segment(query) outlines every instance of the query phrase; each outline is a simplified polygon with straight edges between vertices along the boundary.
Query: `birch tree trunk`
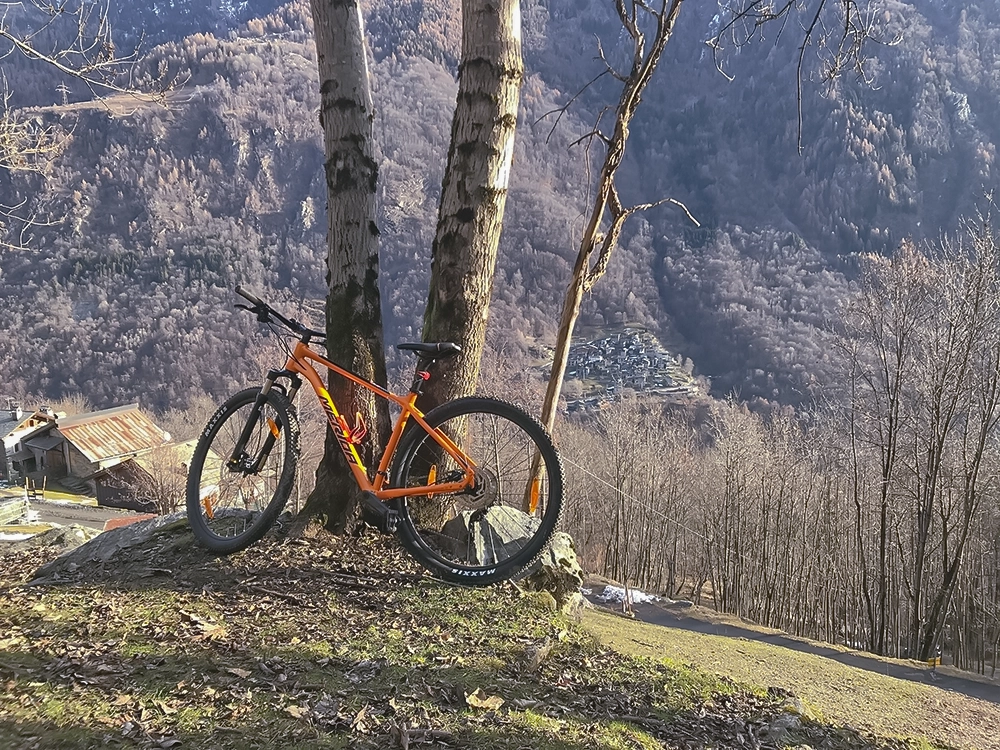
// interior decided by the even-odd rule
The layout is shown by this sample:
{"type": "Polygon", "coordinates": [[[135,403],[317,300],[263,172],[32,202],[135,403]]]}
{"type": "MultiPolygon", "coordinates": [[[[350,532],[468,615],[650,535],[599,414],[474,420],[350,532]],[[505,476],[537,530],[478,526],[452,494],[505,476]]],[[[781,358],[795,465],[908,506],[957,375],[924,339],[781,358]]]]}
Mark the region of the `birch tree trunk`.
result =
{"type": "Polygon", "coordinates": [[[462,355],[439,363],[419,402],[423,410],[475,391],[485,336],[494,271],[507,194],[523,70],[520,28],[520,0],[462,0],[463,36],[458,92],[435,238],[433,243],[430,289],[423,325],[423,341],[451,341],[462,345],[462,355]]]}
{"type": "MultiPolygon", "coordinates": [[[[321,95],[320,118],[324,135],[325,173],[328,196],[328,231],[326,327],[328,357],[334,362],[382,385],[386,378],[378,273],[378,232],[375,220],[375,194],[378,174],[373,137],[374,112],[365,47],[363,21],[359,3],[354,0],[311,0],[321,95]]],[[[358,491],[331,428],[327,428],[324,456],[316,472],[316,485],[302,512],[305,517],[320,517],[328,529],[340,533],[348,530],[355,521],[358,491]]],[[[371,467],[387,437],[389,421],[386,403],[377,404],[370,393],[337,376],[330,376],[329,392],[352,426],[360,413],[369,431],[368,439],[358,450],[367,467],[371,467]]]]}

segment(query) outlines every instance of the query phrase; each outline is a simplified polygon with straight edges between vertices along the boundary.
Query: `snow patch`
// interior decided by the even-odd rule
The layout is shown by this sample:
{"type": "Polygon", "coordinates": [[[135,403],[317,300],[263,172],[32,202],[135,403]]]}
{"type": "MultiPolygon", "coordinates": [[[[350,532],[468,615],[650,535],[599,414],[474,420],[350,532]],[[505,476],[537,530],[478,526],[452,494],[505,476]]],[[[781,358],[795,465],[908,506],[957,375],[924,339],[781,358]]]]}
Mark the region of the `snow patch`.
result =
{"type": "Polygon", "coordinates": [[[34,534],[14,533],[0,533],[0,542],[13,542],[20,541],[31,538],[34,534]]]}
{"type": "MultiPolygon", "coordinates": [[[[601,594],[597,595],[597,599],[603,602],[611,602],[622,603],[625,599],[625,588],[608,585],[601,594]]],[[[629,588],[629,596],[633,604],[643,603],[657,601],[661,601],[661,597],[645,593],[640,590],[629,588]]]]}

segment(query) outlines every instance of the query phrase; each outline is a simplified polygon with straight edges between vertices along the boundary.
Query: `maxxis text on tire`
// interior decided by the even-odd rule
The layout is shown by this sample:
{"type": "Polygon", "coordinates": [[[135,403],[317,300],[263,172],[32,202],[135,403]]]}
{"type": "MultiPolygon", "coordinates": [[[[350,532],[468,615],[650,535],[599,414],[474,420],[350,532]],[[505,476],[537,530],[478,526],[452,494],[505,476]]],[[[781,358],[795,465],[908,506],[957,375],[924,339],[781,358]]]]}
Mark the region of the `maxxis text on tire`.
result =
{"type": "Polygon", "coordinates": [[[242,470],[233,471],[227,464],[260,392],[260,388],[249,388],[234,394],[214,414],[201,434],[191,459],[186,490],[186,503],[189,523],[197,540],[214,554],[229,554],[244,549],[262,538],[274,523],[284,507],[293,487],[299,450],[300,430],[295,412],[283,394],[275,389],[270,390],[252,430],[246,453],[248,465],[252,465],[269,436],[273,446],[257,471],[242,470]]]}

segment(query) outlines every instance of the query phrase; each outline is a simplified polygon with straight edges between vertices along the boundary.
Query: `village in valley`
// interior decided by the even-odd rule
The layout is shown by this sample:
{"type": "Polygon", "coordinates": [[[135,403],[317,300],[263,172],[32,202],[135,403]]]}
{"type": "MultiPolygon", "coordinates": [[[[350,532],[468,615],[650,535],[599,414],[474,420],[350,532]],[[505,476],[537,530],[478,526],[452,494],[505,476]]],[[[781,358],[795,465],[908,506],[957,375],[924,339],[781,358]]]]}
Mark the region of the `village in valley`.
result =
{"type": "Polygon", "coordinates": [[[652,333],[644,329],[625,329],[601,338],[575,344],[571,347],[567,364],[565,393],[567,411],[571,413],[599,410],[603,405],[620,398],[629,392],[670,400],[684,398],[698,393],[700,389],[691,372],[690,362],[685,363],[682,358],[667,351],[652,333]]]}

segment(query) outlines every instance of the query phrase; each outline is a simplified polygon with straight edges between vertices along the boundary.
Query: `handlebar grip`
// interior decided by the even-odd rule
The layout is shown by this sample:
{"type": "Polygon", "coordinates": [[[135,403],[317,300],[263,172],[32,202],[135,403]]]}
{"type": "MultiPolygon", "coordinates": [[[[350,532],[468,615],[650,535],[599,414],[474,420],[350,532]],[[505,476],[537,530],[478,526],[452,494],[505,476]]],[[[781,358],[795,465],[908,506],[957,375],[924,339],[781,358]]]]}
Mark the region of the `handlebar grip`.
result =
{"type": "Polygon", "coordinates": [[[260,299],[250,292],[244,289],[240,284],[235,287],[235,292],[246,299],[254,305],[257,306],[266,306],[266,304],[260,299]]]}

